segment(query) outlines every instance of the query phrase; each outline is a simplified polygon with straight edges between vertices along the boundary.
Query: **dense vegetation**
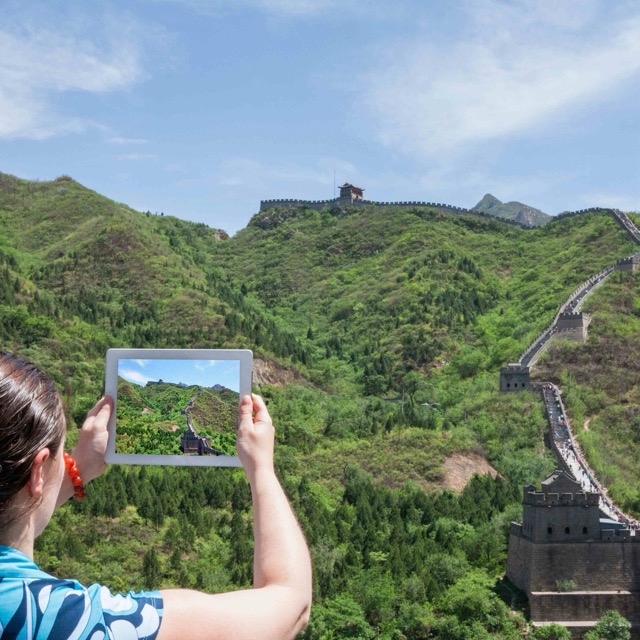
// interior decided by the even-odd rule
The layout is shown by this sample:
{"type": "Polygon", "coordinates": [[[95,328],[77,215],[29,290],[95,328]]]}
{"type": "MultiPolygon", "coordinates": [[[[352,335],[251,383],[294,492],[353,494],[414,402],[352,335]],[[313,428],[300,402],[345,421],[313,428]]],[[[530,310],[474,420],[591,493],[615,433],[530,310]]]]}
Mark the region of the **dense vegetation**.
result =
{"type": "MultiPolygon", "coordinates": [[[[260,213],[233,238],[203,225],[136,212],[90,191],[68,178],[36,184],[0,174],[0,335],[3,346],[37,362],[54,377],[65,397],[73,441],[76,426],[101,392],[105,350],[109,347],[249,347],[268,373],[256,379],[278,426],[278,469],[308,537],[314,559],[316,603],[306,638],[523,638],[526,622],[508,609],[522,605],[520,596],[503,579],[508,522],[519,517],[522,484],[539,482],[555,463],[544,446],[545,416],[536,394],[498,394],[498,367],[516,358],[548,323],[569,293],[586,278],[637,248],[606,213],[563,218],[529,231],[485,216],[443,214],[425,209],[370,208],[325,210],[285,209],[260,213]],[[446,464],[456,456],[486,458],[500,475],[473,478],[459,495],[446,488],[446,464]]],[[[248,488],[240,471],[115,467],[91,485],[85,502],[64,507],[38,542],[38,560],[46,570],[104,583],[115,589],[180,585],[215,591],[250,584],[251,532],[248,488]]],[[[589,423],[580,435],[596,469],[603,468],[617,498],[636,514],[640,509],[634,465],[640,443],[634,431],[640,409],[637,374],[638,275],[618,275],[591,298],[592,340],[584,346],[560,344],[542,361],[538,375],[561,381],[573,419],[589,423]]]]}

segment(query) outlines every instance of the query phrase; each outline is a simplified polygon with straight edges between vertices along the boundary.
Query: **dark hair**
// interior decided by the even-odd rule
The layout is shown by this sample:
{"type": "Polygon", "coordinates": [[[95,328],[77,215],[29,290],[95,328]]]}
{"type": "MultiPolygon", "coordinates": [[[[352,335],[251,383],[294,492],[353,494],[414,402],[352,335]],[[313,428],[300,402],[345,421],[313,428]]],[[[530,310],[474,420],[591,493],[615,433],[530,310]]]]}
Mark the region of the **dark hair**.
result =
{"type": "Polygon", "coordinates": [[[28,482],[33,461],[37,453],[44,448],[50,448],[52,457],[56,455],[65,435],[66,423],[61,398],[53,381],[32,364],[11,353],[0,351],[0,514],[1,528],[5,528],[8,523],[5,512],[15,496],[28,482]]]}

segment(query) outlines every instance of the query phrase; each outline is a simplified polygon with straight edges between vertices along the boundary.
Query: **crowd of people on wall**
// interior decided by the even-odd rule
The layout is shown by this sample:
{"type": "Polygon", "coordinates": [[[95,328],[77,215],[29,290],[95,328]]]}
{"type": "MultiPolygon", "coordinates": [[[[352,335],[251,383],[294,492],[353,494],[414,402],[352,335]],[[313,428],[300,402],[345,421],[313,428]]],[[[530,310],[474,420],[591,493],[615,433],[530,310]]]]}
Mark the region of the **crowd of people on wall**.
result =
{"type": "Polygon", "coordinates": [[[550,432],[554,447],[563,460],[566,467],[585,491],[600,493],[600,509],[612,519],[622,523],[634,530],[640,528],[640,522],[624,514],[607,495],[605,490],[600,484],[586,462],[579,446],[575,439],[557,386],[547,382],[543,387],[543,394],[550,426],[550,432]]]}

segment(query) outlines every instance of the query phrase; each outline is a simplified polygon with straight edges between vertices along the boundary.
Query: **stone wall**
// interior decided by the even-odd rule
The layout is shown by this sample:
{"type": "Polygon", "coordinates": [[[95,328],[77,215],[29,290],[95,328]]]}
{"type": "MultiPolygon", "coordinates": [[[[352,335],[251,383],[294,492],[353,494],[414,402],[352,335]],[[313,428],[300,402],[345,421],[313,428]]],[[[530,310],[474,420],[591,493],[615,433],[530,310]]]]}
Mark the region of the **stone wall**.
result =
{"type": "Polygon", "coordinates": [[[616,610],[623,616],[629,620],[640,621],[640,592],[617,591],[583,592],[577,592],[558,593],[538,592],[532,593],[529,599],[531,618],[543,621],[557,621],[592,622],[593,624],[609,610],[616,610]]]}
{"type": "Polygon", "coordinates": [[[472,215],[496,219],[508,224],[514,225],[523,228],[531,228],[516,221],[503,218],[479,211],[472,210],[448,204],[422,201],[397,201],[393,202],[365,200],[346,198],[336,198],[329,200],[274,199],[260,201],[260,211],[262,212],[278,206],[282,207],[299,206],[316,210],[321,210],[327,207],[336,206],[354,206],[358,207],[373,206],[405,208],[417,207],[426,208],[451,214],[464,215],[472,215]]]}
{"type": "MultiPolygon", "coordinates": [[[[518,534],[517,524],[510,533],[507,575],[510,580],[529,595],[534,592],[555,592],[557,580],[573,580],[577,590],[590,592],[611,591],[625,591],[640,592],[640,536],[616,535],[613,531],[608,534],[609,539],[583,542],[565,543],[534,543],[518,534]]],[[[577,620],[581,619],[577,615],[569,619],[577,620]]],[[[552,618],[544,617],[546,621],[552,618]]]]}

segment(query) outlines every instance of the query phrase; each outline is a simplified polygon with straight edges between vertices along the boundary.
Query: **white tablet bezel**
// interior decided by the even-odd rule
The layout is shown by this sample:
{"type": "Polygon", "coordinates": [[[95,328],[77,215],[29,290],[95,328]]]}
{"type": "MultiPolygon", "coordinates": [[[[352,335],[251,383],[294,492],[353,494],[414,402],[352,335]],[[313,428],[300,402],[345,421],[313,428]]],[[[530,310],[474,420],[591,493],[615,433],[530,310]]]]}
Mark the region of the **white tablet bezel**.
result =
{"type": "Polygon", "coordinates": [[[116,453],[115,448],[117,401],[118,361],[124,359],[194,360],[231,360],[238,361],[240,366],[239,393],[240,398],[251,393],[253,353],[249,350],[243,349],[136,349],[116,348],[107,350],[106,362],[105,393],[114,399],[114,411],[108,424],[109,438],[105,458],[106,463],[149,465],[204,466],[229,467],[242,467],[238,456],[205,456],[145,454],[128,454],[116,453]]]}

